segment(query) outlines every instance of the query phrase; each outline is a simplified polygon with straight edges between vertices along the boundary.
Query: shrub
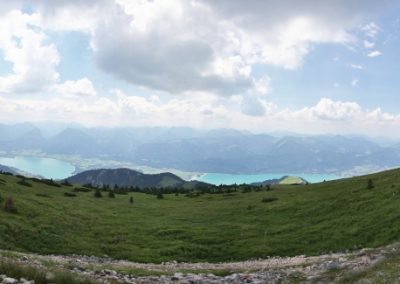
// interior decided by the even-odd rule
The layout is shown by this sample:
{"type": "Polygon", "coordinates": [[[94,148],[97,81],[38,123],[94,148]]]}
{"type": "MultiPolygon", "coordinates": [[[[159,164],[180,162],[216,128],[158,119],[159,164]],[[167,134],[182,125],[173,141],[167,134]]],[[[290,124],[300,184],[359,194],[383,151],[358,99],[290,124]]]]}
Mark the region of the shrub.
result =
{"type": "Polygon", "coordinates": [[[34,182],[41,183],[49,186],[60,187],[61,187],[61,185],[53,180],[51,179],[44,179],[34,178],[30,178],[28,179],[34,182]]]}
{"type": "Polygon", "coordinates": [[[34,194],[39,197],[51,198],[49,195],[41,193],[36,193],[38,194],[34,194]]]}
{"type": "Polygon", "coordinates": [[[115,198],[115,195],[113,190],[110,190],[108,194],[108,197],[113,198],[115,198]]]}
{"type": "Polygon", "coordinates": [[[23,179],[19,181],[18,180],[17,184],[28,187],[32,187],[32,184],[28,183],[25,179],[23,179]]]}
{"type": "Polygon", "coordinates": [[[278,198],[272,197],[264,197],[262,200],[262,202],[267,203],[272,202],[278,200],[278,198]]]}
{"type": "Polygon", "coordinates": [[[72,186],[72,184],[67,181],[69,180],[64,180],[61,184],[61,185],[66,186],[72,186]]]}
{"type": "Polygon", "coordinates": [[[374,185],[372,179],[369,179],[367,185],[367,189],[373,189],[374,187],[374,185]]]}
{"type": "Polygon", "coordinates": [[[81,187],[77,187],[73,189],[75,192],[91,192],[92,190],[88,188],[81,187]]]}
{"type": "Polygon", "coordinates": [[[157,199],[163,199],[164,197],[162,193],[158,193],[157,195],[157,199]]]}
{"type": "Polygon", "coordinates": [[[100,190],[101,189],[96,188],[98,189],[95,190],[94,197],[99,198],[103,197],[102,196],[102,194],[100,190]]]}
{"type": "Polygon", "coordinates": [[[74,193],[68,192],[66,192],[65,191],[64,196],[69,197],[75,197],[78,196],[74,193]]]}
{"type": "Polygon", "coordinates": [[[13,213],[17,213],[17,209],[13,197],[10,197],[6,199],[4,208],[6,212],[13,213]]]}
{"type": "Polygon", "coordinates": [[[133,197],[131,196],[129,201],[132,205],[134,202],[133,197]]]}
{"type": "Polygon", "coordinates": [[[4,201],[3,200],[2,195],[1,197],[1,192],[0,195],[0,202],[4,201]]]}

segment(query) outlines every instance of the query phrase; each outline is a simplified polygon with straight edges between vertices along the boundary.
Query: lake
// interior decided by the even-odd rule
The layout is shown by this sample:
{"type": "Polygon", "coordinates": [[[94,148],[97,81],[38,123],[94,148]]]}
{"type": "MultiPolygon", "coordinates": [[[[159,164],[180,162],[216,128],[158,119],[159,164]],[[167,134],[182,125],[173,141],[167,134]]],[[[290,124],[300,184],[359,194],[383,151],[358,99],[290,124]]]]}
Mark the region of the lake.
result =
{"type": "Polygon", "coordinates": [[[259,182],[271,179],[278,179],[284,176],[297,176],[301,177],[311,183],[314,183],[342,178],[343,177],[335,175],[329,174],[315,174],[283,173],[259,174],[233,174],[211,173],[207,173],[197,178],[197,180],[217,185],[224,184],[237,184],[248,183],[259,182]]]}
{"type": "Polygon", "coordinates": [[[25,172],[30,173],[34,175],[39,175],[45,178],[52,179],[62,179],[71,176],[74,171],[75,171],[75,167],[69,163],[64,161],[50,158],[35,157],[25,156],[17,156],[12,158],[6,157],[0,157],[0,164],[7,166],[16,168],[25,172]]]}

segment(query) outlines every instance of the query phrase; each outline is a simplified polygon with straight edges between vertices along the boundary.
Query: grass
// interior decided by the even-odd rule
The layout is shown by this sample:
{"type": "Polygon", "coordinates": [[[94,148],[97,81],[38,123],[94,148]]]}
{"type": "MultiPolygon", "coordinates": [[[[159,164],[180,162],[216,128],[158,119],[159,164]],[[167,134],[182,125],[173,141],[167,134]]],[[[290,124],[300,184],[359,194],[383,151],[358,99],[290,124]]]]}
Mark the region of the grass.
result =
{"type": "Polygon", "coordinates": [[[316,255],[330,252],[367,247],[377,247],[399,240],[400,232],[400,169],[367,176],[302,186],[275,186],[268,192],[232,193],[228,196],[221,194],[206,194],[193,198],[172,194],[164,194],[162,201],[153,195],[139,194],[118,195],[114,198],[94,198],[93,192],[74,192],[77,196],[73,198],[63,196],[65,192],[73,192],[73,188],[68,186],[56,187],[33,181],[30,188],[17,183],[22,179],[1,174],[0,195],[5,199],[13,196],[17,210],[16,215],[4,211],[4,201],[0,205],[0,249],[35,252],[43,254],[79,254],[104,256],[141,262],[160,262],[172,260],[188,262],[214,262],[263,258],[270,256],[316,255]],[[367,189],[368,178],[373,180],[374,189],[367,189]],[[134,205],[129,202],[130,196],[134,196],[134,205]],[[272,202],[260,202],[264,200],[276,200],[272,202]]]}
{"type": "Polygon", "coordinates": [[[11,261],[5,261],[0,259],[0,274],[5,274],[10,277],[17,279],[23,278],[29,280],[34,280],[36,284],[45,284],[49,283],[62,284],[94,284],[95,282],[87,278],[81,278],[72,273],[64,271],[52,271],[51,274],[46,269],[22,264],[17,262],[11,261]]]}

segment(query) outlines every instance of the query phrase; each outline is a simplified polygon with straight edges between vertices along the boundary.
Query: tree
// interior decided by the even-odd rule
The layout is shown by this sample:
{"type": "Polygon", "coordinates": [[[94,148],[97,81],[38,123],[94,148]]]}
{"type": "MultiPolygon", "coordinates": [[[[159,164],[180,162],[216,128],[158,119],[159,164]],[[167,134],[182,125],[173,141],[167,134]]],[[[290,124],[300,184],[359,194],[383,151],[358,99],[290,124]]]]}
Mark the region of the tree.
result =
{"type": "Polygon", "coordinates": [[[133,197],[131,195],[129,202],[130,200],[130,204],[133,204],[134,202],[133,197]]]}
{"type": "Polygon", "coordinates": [[[115,198],[115,195],[113,190],[110,190],[108,194],[109,197],[111,198],[115,198]]]}
{"type": "Polygon", "coordinates": [[[4,210],[5,208],[5,212],[6,211],[10,213],[17,213],[17,208],[16,208],[14,199],[11,197],[10,197],[6,199],[4,210]]]}
{"type": "Polygon", "coordinates": [[[102,196],[102,194],[99,188],[96,188],[94,195],[94,197],[99,198],[103,197],[102,196]]]}
{"type": "Polygon", "coordinates": [[[162,193],[158,193],[157,195],[157,199],[163,199],[164,197],[162,193]]]}
{"type": "Polygon", "coordinates": [[[374,187],[374,185],[372,179],[370,179],[368,180],[367,189],[373,189],[374,187]]]}

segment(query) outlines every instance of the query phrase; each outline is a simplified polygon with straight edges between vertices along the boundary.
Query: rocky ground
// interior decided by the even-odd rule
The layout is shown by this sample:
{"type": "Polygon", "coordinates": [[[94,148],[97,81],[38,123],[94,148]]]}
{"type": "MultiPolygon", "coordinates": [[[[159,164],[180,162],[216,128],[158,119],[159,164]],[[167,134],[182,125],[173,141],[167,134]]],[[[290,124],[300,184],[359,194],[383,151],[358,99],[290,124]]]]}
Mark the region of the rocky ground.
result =
{"type": "MultiPolygon", "coordinates": [[[[374,249],[368,249],[347,253],[339,253],[310,257],[301,256],[291,257],[275,257],[259,260],[252,260],[241,262],[219,263],[178,263],[174,261],[160,264],[147,264],[87,256],[67,256],[27,254],[4,251],[0,251],[0,261],[12,261],[19,264],[36,267],[50,272],[49,281],[51,282],[51,271],[68,271],[79,277],[86,277],[100,283],[289,283],[293,282],[308,283],[327,283],[343,281],[371,269],[382,263],[387,256],[400,253],[400,245],[396,244],[390,246],[374,249]]],[[[0,274],[0,283],[21,283],[30,284],[29,279],[14,279],[0,274]]]]}

